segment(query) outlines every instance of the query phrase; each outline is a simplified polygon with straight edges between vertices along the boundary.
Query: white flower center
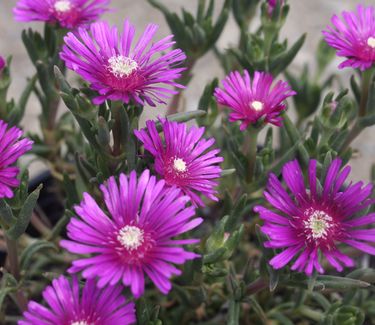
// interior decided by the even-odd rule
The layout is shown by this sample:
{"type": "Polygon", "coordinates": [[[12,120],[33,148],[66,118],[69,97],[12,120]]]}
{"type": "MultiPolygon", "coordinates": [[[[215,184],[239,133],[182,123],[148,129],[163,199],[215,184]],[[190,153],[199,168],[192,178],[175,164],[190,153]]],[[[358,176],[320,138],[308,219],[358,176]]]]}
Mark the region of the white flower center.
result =
{"type": "Polygon", "coordinates": [[[117,238],[122,245],[128,250],[132,250],[136,249],[143,243],[144,239],[143,234],[144,236],[144,234],[143,230],[135,226],[130,226],[128,225],[124,227],[119,231],[117,238]]]}
{"type": "Polygon", "coordinates": [[[316,210],[314,212],[309,215],[308,219],[304,221],[304,225],[306,229],[310,230],[311,234],[310,233],[309,238],[317,239],[322,238],[326,238],[327,234],[328,234],[328,230],[332,225],[332,217],[322,211],[316,210]]]}
{"type": "Polygon", "coordinates": [[[72,325],[91,325],[85,321],[77,321],[72,323],[70,324],[72,325]]]}
{"type": "Polygon", "coordinates": [[[71,2],[68,0],[59,0],[54,3],[54,9],[58,12],[66,12],[70,10],[72,6],[71,7],[71,2]]]}
{"type": "Polygon", "coordinates": [[[184,172],[188,169],[187,168],[186,164],[184,160],[180,158],[175,158],[173,162],[173,167],[176,171],[180,172],[184,172]]]}
{"type": "Polygon", "coordinates": [[[369,46],[374,49],[375,49],[375,37],[369,37],[367,41],[368,46],[369,46]]]}
{"type": "Polygon", "coordinates": [[[112,56],[112,57],[108,59],[109,67],[110,72],[117,77],[121,77],[120,78],[129,76],[130,74],[138,68],[138,66],[137,62],[130,58],[125,56],[119,55],[115,56],[112,56]]]}
{"type": "Polygon", "coordinates": [[[261,101],[252,101],[250,106],[256,111],[261,111],[263,109],[264,105],[261,101]]]}

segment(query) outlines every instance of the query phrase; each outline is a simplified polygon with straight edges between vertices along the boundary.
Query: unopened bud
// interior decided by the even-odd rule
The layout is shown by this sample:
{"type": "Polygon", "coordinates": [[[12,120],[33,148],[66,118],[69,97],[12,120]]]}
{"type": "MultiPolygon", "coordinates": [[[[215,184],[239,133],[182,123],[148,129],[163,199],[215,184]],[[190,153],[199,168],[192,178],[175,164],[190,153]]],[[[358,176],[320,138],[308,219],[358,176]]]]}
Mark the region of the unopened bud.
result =
{"type": "Polygon", "coordinates": [[[1,56],[0,57],[0,73],[2,72],[6,65],[6,63],[5,59],[1,56]]]}
{"type": "Polygon", "coordinates": [[[284,4],[284,0],[268,0],[268,13],[271,17],[273,12],[273,11],[278,3],[279,2],[280,2],[280,6],[282,6],[284,4]]]}

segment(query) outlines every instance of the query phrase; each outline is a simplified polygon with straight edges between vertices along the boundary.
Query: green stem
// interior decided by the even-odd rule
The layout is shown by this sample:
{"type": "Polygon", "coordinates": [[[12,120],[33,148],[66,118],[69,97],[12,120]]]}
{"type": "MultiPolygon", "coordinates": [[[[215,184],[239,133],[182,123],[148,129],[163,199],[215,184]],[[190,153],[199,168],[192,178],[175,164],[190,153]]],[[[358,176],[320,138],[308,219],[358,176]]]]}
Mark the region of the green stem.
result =
{"type": "Polygon", "coordinates": [[[361,84],[361,95],[358,114],[361,117],[366,115],[366,108],[368,99],[369,91],[369,87],[371,76],[372,69],[368,69],[370,70],[365,71],[362,73],[361,84]]]}
{"type": "MultiPolygon", "coordinates": [[[[47,131],[47,134],[51,134],[53,135],[55,131],[56,121],[57,116],[60,103],[60,99],[58,82],[55,80],[51,80],[54,84],[53,91],[49,90],[45,90],[44,89],[47,103],[47,107],[46,116],[44,116],[44,127],[47,131]]],[[[66,69],[63,63],[60,60],[58,65],[61,72],[65,77],[66,74],[66,69]]]]}
{"type": "Polygon", "coordinates": [[[356,122],[348,134],[344,143],[341,148],[340,153],[341,153],[345,152],[355,138],[361,133],[363,129],[359,124],[360,123],[356,122]]]}
{"type": "Polygon", "coordinates": [[[114,121],[113,130],[112,128],[113,138],[113,148],[112,155],[116,157],[117,156],[121,154],[121,116],[120,109],[125,109],[122,105],[118,105],[115,103],[113,103],[112,110],[114,121]]]}
{"type": "Polygon", "coordinates": [[[38,214],[37,214],[34,212],[31,217],[30,221],[34,228],[44,237],[48,237],[50,233],[50,228],[45,225],[42,221],[38,214]]]}
{"type": "MultiPolygon", "coordinates": [[[[49,104],[48,114],[47,121],[47,129],[53,131],[55,128],[56,123],[56,119],[58,112],[60,102],[60,98],[59,91],[60,91],[57,80],[53,79],[54,81],[54,86],[55,92],[50,95],[49,104]]],[[[68,31],[64,30],[57,26],[55,26],[56,38],[56,49],[61,48],[64,42],[63,39],[67,32],[68,31]]],[[[65,65],[61,59],[57,55],[57,62],[55,62],[58,67],[63,75],[66,76],[66,69],[65,65]]],[[[52,60],[56,60],[56,56],[51,58],[52,60]]],[[[58,49],[56,53],[60,52],[58,49]]],[[[48,94],[46,94],[46,95],[48,99],[48,94]]]]}
{"type": "Polygon", "coordinates": [[[231,299],[229,303],[228,318],[227,324],[230,325],[239,325],[240,313],[240,302],[231,299]]]}
{"type": "Polygon", "coordinates": [[[8,236],[5,236],[7,247],[8,256],[10,267],[10,271],[16,280],[20,280],[20,274],[18,260],[18,256],[17,243],[15,240],[11,240],[8,236]]]}
{"type": "Polygon", "coordinates": [[[252,19],[254,16],[255,10],[253,10],[248,13],[245,18],[241,25],[242,25],[240,28],[240,34],[239,38],[238,47],[240,50],[245,50],[246,42],[247,37],[246,36],[250,26],[250,23],[252,19]]]}
{"type": "Polygon", "coordinates": [[[247,28],[243,28],[242,26],[240,33],[239,41],[238,44],[239,44],[238,47],[239,49],[243,49],[243,50],[245,49],[246,39],[246,34],[247,28]]]}
{"type": "Polygon", "coordinates": [[[248,160],[248,162],[246,180],[247,183],[251,183],[253,180],[256,160],[257,148],[257,139],[259,131],[259,130],[251,126],[248,129],[244,139],[243,147],[243,151],[248,160]]]}
{"type": "MultiPolygon", "coordinates": [[[[9,236],[5,236],[7,248],[8,257],[10,268],[10,272],[18,282],[20,279],[20,271],[19,267],[18,256],[17,241],[11,239],[7,237],[9,236]]],[[[23,292],[21,290],[17,290],[16,294],[15,294],[18,305],[21,311],[23,311],[27,309],[27,301],[25,297],[23,292]]]]}
{"type": "Polygon", "coordinates": [[[272,45],[275,38],[277,34],[277,31],[273,26],[269,26],[264,28],[264,47],[263,47],[265,62],[265,70],[266,72],[270,72],[270,58],[272,45]]]}
{"type": "Polygon", "coordinates": [[[297,291],[296,306],[297,307],[299,307],[303,305],[306,299],[307,295],[307,293],[305,289],[300,289],[297,291]]]}
{"type": "Polygon", "coordinates": [[[62,230],[68,223],[71,217],[69,214],[65,213],[59,220],[50,232],[50,233],[46,238],[46,240],[52,241],[57,238],[60,234],[62,230]]]}

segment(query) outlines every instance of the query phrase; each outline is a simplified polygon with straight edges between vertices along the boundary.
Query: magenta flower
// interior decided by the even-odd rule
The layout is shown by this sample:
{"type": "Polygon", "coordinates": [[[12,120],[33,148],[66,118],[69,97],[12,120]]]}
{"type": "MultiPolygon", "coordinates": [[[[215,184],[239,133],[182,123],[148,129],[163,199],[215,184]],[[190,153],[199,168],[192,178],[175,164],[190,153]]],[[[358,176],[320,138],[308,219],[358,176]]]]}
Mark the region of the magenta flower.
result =
{"type": "Polygon", "coordinates": [[[336,14],[331,18],[332,26],[327,26],[327,29],[323,33],[326,41],[329,45],[337,50],[337,55],[341,57],[346,57],[346,60],[339,65],[339,69],[347,67],[358,68],[363,71],[372,67],[375,62],[375,10],[373,6],[365,7],[358,5],[357,8],[357,12],[348,12],[344,11],[342,14],[343,19],[341,20],[336,14]]]}
{"type": "Polygon", "coordinates": [[[176,93],[174,87],[184,88],[173,80],[180,78],[183,68],[176,67],[186,58],[184,53],[180,49],[168,50],[176,43],[172,41],[173,35],[168,36],[157,42],[151,42],[158,28],[157,24],[149,24],[141,37],[132,49],[135,28],[125,19],[123,32],[120,36],[116,27],[110,27],[105,21],[92,24],[89,30],[81,28],[75,33],[69,33],[65,38],[65,45],[60,55],[65,62],[67,67],[73,70],[91,84],[91,88],[98,92],[99,96],[94,99],[94,104],[101,104],[107,99],[116,101],[120,100],[127,103],[131,100],[142,105],[146,103],[154,107],[155,103],[165,103],[165,99],[176,93]]]}
{"type": "Polygon", "coordinates": [[[343,243],[369,254],[375,255],[375,247],[367,242],[375,242],[375,229],[361,229],[362,226],[366,226],[375,222],[375,213],[364,215],[360,212],[374,202],[370,197],[372,190],[372,184],[365,185],[361,182],[344,186],[344,183],[350,172],[350,167],[346,166],[340,173],[341,159],[335,159],[330,165],[324,180],[320,182],[317,176],[317,160],[310,160],[307,177],[310,188],[306,189],[301,168],[296,159],[284,165],[282,172],[283,178],[290,190],[290,194],[284,189],[276,176],[271,173],[264,196],[275,209],[271,210],[261,206],[253,208],[265,222],[261,229],[269,237],[269,241],[265,242],[265,247],[284,250],[270,260],[270,264],[276,269],[282,268],[293,259],[292,270],[304,271],[310,276],[315,268],[320,273],[324,272],[319,260],[320,253],[339,272],[343,270],[343,265],[349,267],[354,266],[354,262],[351,258],[340,251],[337,245],[343,243]]]}
{"type": "Polygon", "coordinates": [[[49,306],[46,307],[34,301],[30,301],[28,305],[28,309],[24,314],[24,319],[19,321],[17,325],[49,325],[53,324],[60,325],[112,325],[119,324],[124,325],[136,323],[134,303],[126,303],[125,299],[122,295],[122,286],[108,286],[103,289],[98,289],[95,284],[94,280],[87,280],[80,295],[80,285],[76,277],[71,281],[61,275],[59,278],[52,281],[52,286],[48,286],[43,293],[43,297],[49,306]]]}
{"type": "Polygon", "coordinates": [[[156,129],[156,125],[154,121],[147,121],[145,129],[134,131],[135,135],[144,145],[145,150],[149,151],[155,160],[155,171],[162,176],[166,183],[171,186],[175,186],[181,189],[183,193],[189,196],[195,205],[205,206],[200,196],[201,194],[213,200],[217,201],[215,187],[217,183],[216,179],[220,177],[222,170],[218,164],[222,162],[223,158],[216,155],[221,151],[218,149],[209,150],[215,141],[213,138],[207,140],[202,138],[206,128],[192,127],[188,129],[186,123],[182,123],[172,122],[165,119],[161,119],[163,136],[159,135],[156,129]]]}
{"type": "Polygon", "coordinates": [[[21,130],[16,127],[12,127],[8,130],[8,124],[1,120],[0,121],[0,198],[13,198],[13,193],[12,188],[19,186],[20,182],[17,178],[19,172],[19,168],[13,165],[18,159],[21,156],[32,148],[32,141],[26,138],[20,139],[23,134],[21,130]]]}
{"type": "Polygon", "coordinates": [[[224,89],[216,88],[214,94],[218,103],[230,108],[231,112],[229,116],[229,121],[233,122],[237,121],[241,121],[240,130],[245,130],[249,124],[253,124],[263,118],[265,122],[280,126],[282,119],[279,114],[286,109],[285,99],[296,94],[290,87],[287,82],[279,81],[271,88],[273,81],[272,75],[262,72],[255,71],[252,81],[247,70],[244,70],[244,76],[241,76],[240,72],[236,71],[230,73],[222,82],[224,89]]]}
{"type": "Polygon", "coordinates": [[[36,21],[42,21],[48,23],[55,23],[64,28],[72,29],[78,26],[88,24],[98,19],[102,14],[108,10],[107,8],[111,0],[19,0],[16,6],[13,10],[14,15],[16,20],[25,22],[36,21]]]}
{"type": "Polygon", "coordinates": [[[73,273],[83,271],[82,275],[86,278],[99,277],[98,286],[103,287],[121,282],[126,286],[130,286],[134,296],[139,297],[143,294],[145,283],[144,274],[146,273],[163,294],[167,294],[171,288],[170,278],[174,275],[178,275],[182,272],[170,263],[182,264],[186,261],[198,257],[195,253],[185,251],[180,245],[198,243],[197,239],[171,239],[196,227],[202,222],[202,218],[193,218],[195,211],[193,207],[186,207],[189,198],[180,195],[180,190],[176,188],[166,187],[164,181],[158,181],[145,170],[138,180],[135,171],[131,172],[129,178],[123,174],[119,176],[119,186],[113,177],[109,178],[106,184],[100,186],[108,212],[107,214],[103,211],[89,194],[85,193],[83,201],[75,209],[80,218],[71,220],[67,227],[69,240],[61,240],[61,246],[73,253],[84,254],[94,254],[94,257],[83,257],[74,261],[69,271],[73,273]]]}

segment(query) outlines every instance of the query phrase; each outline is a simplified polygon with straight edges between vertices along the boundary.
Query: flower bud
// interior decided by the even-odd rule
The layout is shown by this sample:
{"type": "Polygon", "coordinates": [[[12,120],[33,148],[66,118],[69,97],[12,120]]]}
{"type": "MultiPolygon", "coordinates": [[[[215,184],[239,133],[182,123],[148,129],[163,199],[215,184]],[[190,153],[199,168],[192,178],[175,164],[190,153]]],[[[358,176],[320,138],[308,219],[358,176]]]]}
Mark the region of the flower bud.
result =
{"type": "Polygon", "coordinates": [[[5,59],[1,56],[0,57],[0,74],[1,74],[6,65],[6,63],[5,59]]]}

